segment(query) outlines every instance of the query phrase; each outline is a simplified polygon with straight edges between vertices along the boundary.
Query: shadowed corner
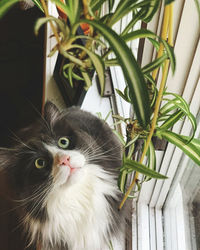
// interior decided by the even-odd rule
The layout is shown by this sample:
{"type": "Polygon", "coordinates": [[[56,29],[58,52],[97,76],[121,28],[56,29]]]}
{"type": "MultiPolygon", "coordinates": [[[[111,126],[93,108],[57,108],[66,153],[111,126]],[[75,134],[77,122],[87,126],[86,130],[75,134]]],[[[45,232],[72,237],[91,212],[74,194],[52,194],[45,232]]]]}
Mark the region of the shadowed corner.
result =
{"type": "MultiPolygon", "coordinates": [[[[16,131],[21,128],[28,125],[34,121],[38,115],[36,110],[40,111],[42,104],[43,78],[44,34],[44,30],[41,31],[38,37],[35,36],[33,32],[33,27],[36,19],[41,16],[41,12],[36,8],[32,8],[25,11],[21,10],[17,4],[14,9],[13,7],[0,21],[0,28],[1,32],[0,41],[0,74],[1,78],[0,91],[0,112],[1,116],[0,123],[0,147],[9,146],[16,131]]],[[[11,191],[8,186],[9,181],[7,179],[5,171],[0,171],[0,235],[1,249],[6,250],[20,250],[27,249],[31,250],[31,248],[26,248],[27,242],[22,238],[21,229],[18,225],[19,223],[16,218],[15,210],[13,210],[14,205],[11,199],[12,195],[11,191]]]]}

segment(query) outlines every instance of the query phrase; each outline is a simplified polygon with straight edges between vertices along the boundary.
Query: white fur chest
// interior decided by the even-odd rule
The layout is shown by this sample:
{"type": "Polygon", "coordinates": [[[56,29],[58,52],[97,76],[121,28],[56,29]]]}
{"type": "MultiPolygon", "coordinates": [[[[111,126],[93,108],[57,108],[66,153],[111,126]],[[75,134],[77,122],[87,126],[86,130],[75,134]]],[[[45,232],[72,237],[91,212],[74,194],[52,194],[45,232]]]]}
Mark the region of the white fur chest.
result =
{"type": "Polygon", "coordinates": [[[41,231],[44,245],[46,242],[50,241],[52,245],[67,242],[69,250],[104,250],[109,249],[107,246],[110,240],[109,232],[109,222],[112,220],[110,216],[112,212],[104,195],[110,195],[116,198],[118,191],[116,185],[116,181],[114,177],[104,171],[98,165],[84,165],[86,166],[82,169],[63,186],[55,189],[49,194],[47,202],[47,211],[49,219],[44,225],[41,231]]]}

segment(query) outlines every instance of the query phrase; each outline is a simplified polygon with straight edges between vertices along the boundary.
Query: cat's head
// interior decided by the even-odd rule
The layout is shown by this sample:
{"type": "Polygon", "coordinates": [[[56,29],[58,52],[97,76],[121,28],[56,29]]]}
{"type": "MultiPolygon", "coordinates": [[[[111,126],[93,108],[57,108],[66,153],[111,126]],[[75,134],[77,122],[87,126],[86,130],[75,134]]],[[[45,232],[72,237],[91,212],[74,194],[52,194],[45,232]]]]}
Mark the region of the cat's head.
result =
{"type": "Polygon", "coordinates": [[[44,114],[39,121],[27,128],[21,131],[21,135],[17,139],[18,143],[11,149],[0,149],[0,168],[7,170],[16,191],[20,193],[22,197],[30,196],[32,193],[41,195],[42,191],[47,192],[48,187],[53,184],[58,187],[77,180],[76,176],[80,175],[80,170],[83,175],[83,170],[85,165],[93,163],[97,164],[105,162],[106,163],[101,165],[109,165],[112,169],[119,167],[120,161],[120,149],[112,138],[108,147],[107,144],[112,136],[110,134],[111,131],[100,121],[87,113],[85,113],[77,108],[71,110],[70,113],[60,112],[54,104],[49,102],[45,105],[44,114]],[[97,130],[98,136],[94,134],[94,126],[97,130]],[[84,119],[94,125],[90,127],[84,119]]]}

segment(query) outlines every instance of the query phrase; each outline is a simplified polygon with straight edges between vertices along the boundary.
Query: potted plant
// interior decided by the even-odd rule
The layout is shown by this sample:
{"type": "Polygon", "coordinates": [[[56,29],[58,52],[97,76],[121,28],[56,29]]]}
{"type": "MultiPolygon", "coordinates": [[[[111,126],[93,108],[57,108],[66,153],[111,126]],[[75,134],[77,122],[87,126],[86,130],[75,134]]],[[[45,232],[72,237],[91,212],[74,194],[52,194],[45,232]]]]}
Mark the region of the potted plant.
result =
{"type": "MultiPolygon", "coordinates": [[[[74,85],[73,81],[78,80],[84,82],[84,87],[86,90],[92,85],[91,74],[92,71],[96,71],[99,81],[102,95],[105,87],[105,79],[104,75],[106,67],[110,67],[114,65],[120,65],[122,69],[127,85],[123,92],[117,90],[118,94],[124,99],[131,104],[134,113],[133,117],[127,118],[116,116],[120,123],[125,123],[127,134],[125,139],[121,134],[117,133],[123,144],[124,150],[123,164],[119,178],[119,186],[121,191],[125,193],[124,199],[120,205],[120,209],[133,190],[138,191],[142,183],[138,177],[138,173],[142,173],[145,177],[146,182],[150,178],[168,178],[155,171],[155,162],[156,158],[153,137],[164,139],[178,147],[194,161],[200,166],[200,158],[199,154],[200,140],[195,139],[194,135],[196,128],[196,120],[190,111],[189,106],[181,96],[166,91],[165,87],[169,66],[174,73],[176,66],[175,56],[173,50],[172,26],[173,10],[173,0],[148,0],[139,1],[135,0],[119,1],[117,4],[115,1],[97,0],[86,1],[70,0],[64,2],[57,0],[52,0],[65,14],[67,18],[61,19],[49,15],[47,6],[44,0],[38,1],[33,0],[45,12],[45,17],[39,19],[35,26],[36,35],[42,25],[49,21],[57,43],[49,55],[53,54],[58,50],[61,55],[65,57],[67,62],[62,70],[72,87],[74,85]],[[127,42],[139,38],[149,39],[158,51],[156,59],[142,68],[137,62],[132,52],[127,46],[127,42]],[[150,30],[142,29],[131,31],[132,29],[139,20],[146,23],[150,21],[159,8],[161,3],[165,3],[165,8],[161,38],[150,30]],[[176,134],[170,130],[178,120],[183,117],[188,117],[193,127],[193,132],[191,136],[185,136],[176,134]],[[132,12],[132,19],[119,35],[114,30],[114,25],[130,12],[132,12]],[[134,178],[127,191],[126,184],[127,175],[135,170],[134,178]],[[81,24],[87,24],[87,34],[76,33],[81,24]],[[157,87],[157,74],[159,69],[163,71],[159,89],[157,87]],[[137,143],[142,141],[141,153],[139,158],[135,158],[138,153],[137,143]],[[101,12],[103,4],[108,4],[107,12],[102,14],[101,12]],[[166,103],[161,107],[161,102],[164,97],[166,103]],[[144,165],[144,158],[147,157],[147,165],[144,165]],[[84,42],[80,45],[80,40],[84,42]]],[[[17,0],[7,1],[3,0],[0,4],[0,16],[17,0]]]]}

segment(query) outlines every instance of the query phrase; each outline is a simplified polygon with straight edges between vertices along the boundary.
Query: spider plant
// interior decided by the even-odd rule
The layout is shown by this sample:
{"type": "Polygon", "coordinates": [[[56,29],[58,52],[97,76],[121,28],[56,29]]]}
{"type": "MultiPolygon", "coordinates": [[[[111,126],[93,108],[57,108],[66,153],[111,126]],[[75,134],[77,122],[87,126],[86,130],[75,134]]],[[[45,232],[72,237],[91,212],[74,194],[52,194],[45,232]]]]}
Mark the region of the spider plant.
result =
{"type": "MultiPolygon", "coordinates": [[[[44,17],[38,19],[35,25],[35,33],[37,34],[41,26],[49,22],[57,42],[56,46],[51,50],[50,57],[57,51],[68,59],[69,63],[63,67],[72,86],[74,79],[84,79],[86,90],[92,85],[91,70],[95,70],[98,76],[101,88],[101,93],[103,93],[105,82],[104,73],[106,67],[111,67],[118,64],[122,69],[127,86],[123,92],[116,90],[121,97],[131,104],[134,111],[134,117],[126,118],[117,116],[118,121],[125,123],[127,134],[125,139],[122,135],[119,135],[124,147],[123,165],[119,177],[119,186],[121,190],[125,195],[120,207],[121,208],[128,197],[132,194],[132,190],[139,190],[142,182],[138,178],[140,172],[145,176],[144,181],[148,181],[151,178],[158,178],[165,179],[166,177],[155,171],[156,157],[154,146],[151,138],[155,136],[162,138],[177,146],[200,166],[200,159],[199,153],[200,145],[200,141],[194,138],[196,127],[196,121],[190,110],[188,105],[181,96],[167,92],[165,85],[169,69],[174,73],[176,68],[176,63],[173,48],[173,0],[123,0],[119,1],[113,0],[66,0],[63,2],[59,0],[50,0],[54,3],[67,15],[67,20],[63,20],[49,15],[47,6],[45,0],[32,0],[44,13],[44,17]],[[148,39],[157,50],[157,57],[155,60],[141,68],[127,44],[128,42],[140,38],[148,39]],[[146,23],[150,22],[154,15],[159,9],[161,4],[165,5],[163,25],[161,37],[149,30],[145,29],[136,29],[136,22],[141,21],[146,23]],[[189,137],[176,134],[171,130],[175,123],[187,116],[193,126],[193,134],[189,137]],[[116,33],[113,26],[131,12],[132,17],[129,23],[123,29],[120,33],[116,33]],[[78,35],[77,32],[78,27],[83,24],[89,25],[89,33],[82,35],[78,35]],[[135,170],[134,178],[128,190],[126,188],[127,175],[135,170]],[[136,145],[138,141],[142,141],[143,145],[140,158],[136,160],[136,155],[138,154],[136,145]],[[162,78],[159,85],[157,81],[158,70],[162,71],[162,78]],[[85,47],[78,42],[81,38],[85,40],[85,47]],[[102,12],[104,5],[107,5],[107,12],[102,12]],[[144,163],[144,158],[148,159],[146,165],[144,163]],[[163,99],[165,103],[161,105],[163,99]]],[[[18,0],[2,0],[0,3],[0,17],[18,0]]]]}

